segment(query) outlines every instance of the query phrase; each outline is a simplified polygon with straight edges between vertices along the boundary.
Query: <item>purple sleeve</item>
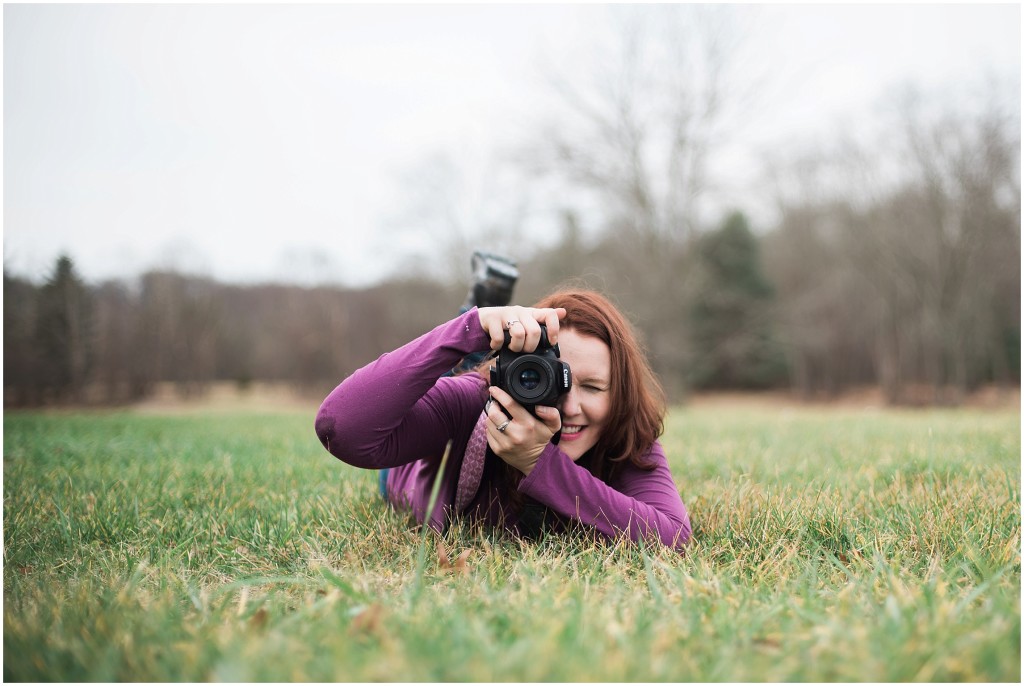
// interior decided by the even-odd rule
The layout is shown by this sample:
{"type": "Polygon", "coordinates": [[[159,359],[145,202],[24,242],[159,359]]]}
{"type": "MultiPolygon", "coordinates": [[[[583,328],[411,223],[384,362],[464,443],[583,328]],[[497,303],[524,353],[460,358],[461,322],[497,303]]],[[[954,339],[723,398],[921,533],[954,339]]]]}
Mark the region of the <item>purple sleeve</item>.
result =
{"type": "Polygon", "coordinates": [[[406,464],[422,458],[440,458],[448,441],[465,427],[467,417],[476,419],[487,396],[487,386],[481,378],[478,384],[468,384],[464,378],[438,378],[451,370],[466,354],[489,349],[490,341],[480,325],[477,312],[474,308],[354,372],[330,393],[320,407],[315,424],[316,433],[327,450],[339,459],[358,467],[378,469],[406,464]]]}
{"type": "Polygon", "coordinates": [[[661,443],[655,442],[647,456],[656,466],[648,472],[627,463],[614,486],[608,485],[574,462],[554,445],[547,447],[532,471],[520,484],[520,490],[559,513],[593,527],[609,537],[625,535],[633,542],[655,534],[663,544],[681,552],[692,535],[689,517],[670,472],[661,443]]]}

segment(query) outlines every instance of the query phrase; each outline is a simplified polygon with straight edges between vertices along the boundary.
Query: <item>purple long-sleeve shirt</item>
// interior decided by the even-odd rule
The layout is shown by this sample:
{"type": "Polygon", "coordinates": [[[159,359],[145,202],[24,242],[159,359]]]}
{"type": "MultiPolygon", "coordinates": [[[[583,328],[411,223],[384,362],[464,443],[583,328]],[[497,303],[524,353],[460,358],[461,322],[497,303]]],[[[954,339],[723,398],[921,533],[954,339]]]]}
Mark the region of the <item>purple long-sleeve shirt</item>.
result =
{"type": "MultiPolygon", "coordinates": [[[[476,374],[444,377],[465,355],[490,348],[475,308],[356,371],[329,394],[320,407],[314,427],[329,453],[354,466],[373,469],[391,468],[387,485],[389,500],[399,507],[409,507],[418,521],[442,531],[453,508],[461,463],[472,431],[488,398],[486,382],[476,374]],[[452,445],[434,511],[426,516],[431,489],[449,440],[452,445]]],[[[546,446],[531,473],[518,482],[518,491],[551,509],[563,525],[573,519],[610,537],[624,535],[634,541],[655,534],[665,545],[681,550],[691,535],[690,519],[671,475],[663,449],[657,440],[642,461],[655,466],[645,471],[626,461],[616,477],[606,484],[551,443],[546,446]]],[[[488,449],[481,485],[466,512],[491,524],[516,529],[515,514],[510,515],[509,487],[500,459],[488,449]]]]}

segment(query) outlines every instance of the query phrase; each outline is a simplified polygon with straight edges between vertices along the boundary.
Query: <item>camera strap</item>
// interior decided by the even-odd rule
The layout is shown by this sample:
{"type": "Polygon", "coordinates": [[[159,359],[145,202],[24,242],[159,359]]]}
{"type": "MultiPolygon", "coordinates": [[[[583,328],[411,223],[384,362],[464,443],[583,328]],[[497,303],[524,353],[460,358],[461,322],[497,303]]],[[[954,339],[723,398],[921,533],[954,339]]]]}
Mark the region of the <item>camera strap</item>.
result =
{"type": "MultiPolygon", "coordinates": [[[[470,435],[460,467],[453,510],[457,513],[465,512],[475,497],[479,489],[484,469],[487,446],[486,423],[488,419],[486,408],[478,419],[470,435]]],[[[551,444],[558,445],[561,435],[561,428],[551,439],[551,444]]]]}
{"type": "Polygon", "coordinates": [[[480,485],[484,468],[487,445],[487,436],[486,432],[487,412],[483,411],[477,421],[470,435],[464,454],[458,477],[454,507],[455,512],[460,513],[466,510],[476,495],[480,485]]]}

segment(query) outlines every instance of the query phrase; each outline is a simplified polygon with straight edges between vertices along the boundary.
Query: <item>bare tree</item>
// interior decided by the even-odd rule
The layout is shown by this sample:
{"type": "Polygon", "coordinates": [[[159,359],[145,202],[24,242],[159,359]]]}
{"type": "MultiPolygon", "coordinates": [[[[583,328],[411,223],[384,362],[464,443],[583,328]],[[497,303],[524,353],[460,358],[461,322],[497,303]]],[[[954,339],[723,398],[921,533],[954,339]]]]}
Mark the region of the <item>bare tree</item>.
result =
{"type": "MultiPolygon", "coordinates": [[[[730,86],[732,59],[740,40],[727,9],[697,6],[615,7],[616,31],[590,59],[591,71],[582,75],[551,68],[551,101],[538,103],[544,118],[534,139],[525,145],[520,161],[545,188],[550,209],[571,219],[564,235],[571,238],[576,251],[590,245],[588,270],[615,294],[646,336],[655,367],[674,396],[683,390],[689,352],[683,323],[692,285],[690,264],[693,244],[709,211],[704,198],[715,182],[709,170],[709,157],[722,141],[738,95],[730,86]]],[[[582,276],[567,271],[566,277],[582,276]]]]}
{"type": "Polygon", "coordinates": [[[146,273],[140,280],[139,313],[137,320],[138,354],[143,356],[142,364],[149,370],[144,376],[154,380],[174,381],[183,397],[203,393],[210,382],[216,378],[216,344],[221,313],[217,284],[208,278],[186,276],[173,272],[154,272],[146,273]]]}
{"type": "Polygon", "coordinates": [[[30,282],[9,273],[5,267],[3,279],[3,296],[4,396],[4,405],[35,405],[42,401],[38,380],[38,372],[41,362],[35,340],[39,310],[37,288],[30,282]]]}
{"type": "Polygon", "coordinates": [[[728,9],[702,6],[615,7],[616,32],[594,52],[589,74],[570,74],[553,67],[549,76],[552,93],[539,133],[524,155],[524,162],[554,184],[556,194],[566,190],[587,195],[582,204],[602,227],[632,232],[634,239],[662,238],[686,242],[701,228],[704,194],[716,183],[709,173],[708,158],[722,140],[741,100],[749,96],[736,90],[732,64],[742,41],[728,9]]]}
{"type": "Polygon", "coordinates": [[[797,386],[806,386],[814,357],[841,359],[839,342],[869,336],[873,343],[862,342],[857,349],[874,351],[874,371],[890,402],[957,402],[978,382],[1012,375],[1012,359],[1019,356],[1020,213],[1019,168],[1019,112],[999,106],[995,99],[970,99],[983,105],[971,111],[944,100],[907,91],[899,97],[877,139],[856,145],[846,142],[797,161],[779,186],[783,216],[769,251],[772,276],[779,284],[793,351],[803,360],[795,365],[797,386]],[[843,322],[857,321],[856,330],[831,341],[824,332],[842,332],[843,322]],[[844,313],[834,327],[829,324],[828,310],[844,313]],[[786,254],[803,254],[805,259],[786,261],[786,254]],[[923,386],[930,389],[927,398],[912,389],[923,386]],[[1009,348],[1016,337],[1016,354],[1009,348]]]}

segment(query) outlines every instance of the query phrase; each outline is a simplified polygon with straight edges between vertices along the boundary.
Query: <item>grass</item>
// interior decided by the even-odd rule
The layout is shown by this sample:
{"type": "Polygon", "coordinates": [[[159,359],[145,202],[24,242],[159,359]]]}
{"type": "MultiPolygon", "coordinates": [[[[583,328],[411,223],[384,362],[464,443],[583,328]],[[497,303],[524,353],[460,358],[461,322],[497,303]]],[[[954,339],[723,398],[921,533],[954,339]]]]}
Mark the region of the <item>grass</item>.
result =
{"type": "Polygon", "coordinates": [[[125,413],[6,414],[4,421],[4,680],[23,681],[1020,681],[1020,411],[875,411],[693,407],[672,412],[664,441],[694,523],[695,540],[686,557],[652,547],[556,536],[528,544],[459,523],[438,542],[379,501],[374,474],[349,468],[323,452],[312,431],[312,413],[141,416],[125,413]]]}

